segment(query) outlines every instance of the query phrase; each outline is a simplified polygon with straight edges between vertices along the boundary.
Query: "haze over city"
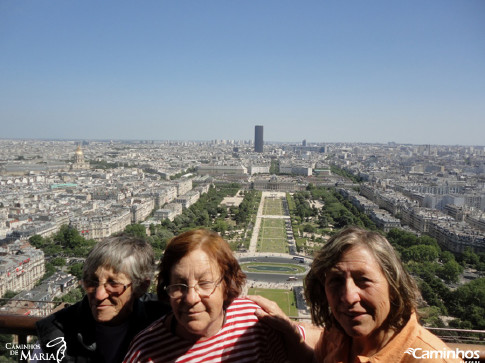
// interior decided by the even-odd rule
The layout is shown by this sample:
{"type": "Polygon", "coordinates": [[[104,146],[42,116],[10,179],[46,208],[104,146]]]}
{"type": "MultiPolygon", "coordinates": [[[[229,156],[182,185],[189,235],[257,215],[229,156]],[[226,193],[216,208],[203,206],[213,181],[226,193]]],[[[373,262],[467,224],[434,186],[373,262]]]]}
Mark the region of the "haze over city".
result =
{"type": "Polygon", "coordinates": [[[239,1],[194,1],[94,2],[39,1],[31,2],[5,0],[0,3],[0,104],[1,138],[200,140],[224,139],[249,140],[254,138],[254,125],[265,125],[264,141],[365,142],[455,145],[484,145],[485,123],[485,50],[483,46],[485,3],[479,0],[453,1],[362,2],[276,1],[253,2],[239,1]]]}

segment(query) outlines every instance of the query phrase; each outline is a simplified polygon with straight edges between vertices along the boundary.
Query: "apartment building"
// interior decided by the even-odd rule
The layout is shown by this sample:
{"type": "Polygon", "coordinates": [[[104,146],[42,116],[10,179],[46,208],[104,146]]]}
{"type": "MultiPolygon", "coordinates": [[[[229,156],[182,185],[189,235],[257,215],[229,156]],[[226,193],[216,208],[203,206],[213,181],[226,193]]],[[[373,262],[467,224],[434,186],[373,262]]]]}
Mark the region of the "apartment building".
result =
{"type": "Polygon", "coordinates": [[[132,223],[138,223],[145,220],[152,212],[155,206],[155,201],[151,198],[135,198],[131,207],[132,217],[132,223]]]}
{"type": "Polygon", "coordinates": [[[183,179],[181,180],[176,182],[175,185],[177,189],[177,196],[180,196],[185,194],[191,190],[192,190],[192,180],[190,179],[183,179]]]}
{"type": "Polygon", "coordinates": [[[154,212],[154,218],[157,220],[161,220],[168,219],[172,222],[176,216],[182,214],[182,210],[183,210],[182,204],[178,203],[167,203],[163,208],[158,210],[154,212]]]}
{"type": "Polygon", "coordinates": [[[132,222],[132,213],[130,209],[126,207],[124,208],[118,208],[108,211],[98,211],[94,214],[85,216],[75,217],[71,218],[71,225],[81,233],[81,235],[87,239],[93,239],[98,240],[112,235],[112,234],[121,232],[132,222]]]}
{"type": "Polygon", "coordinates": [[[45,274],[44,257],[44,253],[40,250],[36,249],[26,242],[17,241],[12,243],[7,244],[0,247],[0,296],[3,296],[7,290],[14,291],[19,291],[32,289],[37,281],[45,274]]]}
{"type": "Polygon", "coordinates": [[[190,191],[180,196],[175,199],[175,202],[181,204],[184,210],[188,208],[200,199],[200,193],[196,191],[190,191]]]}

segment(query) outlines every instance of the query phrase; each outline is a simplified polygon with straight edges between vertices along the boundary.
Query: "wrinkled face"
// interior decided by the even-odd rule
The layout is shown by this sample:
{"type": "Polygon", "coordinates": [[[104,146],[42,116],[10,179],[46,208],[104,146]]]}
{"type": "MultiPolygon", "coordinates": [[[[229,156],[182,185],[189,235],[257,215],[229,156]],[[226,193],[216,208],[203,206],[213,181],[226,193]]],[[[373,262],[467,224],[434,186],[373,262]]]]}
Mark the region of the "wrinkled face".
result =
{"type": "Polygon", "coordinates": [[[133,308],[134,297],[130,279],[123,273],[114,273],[112,269],[107,269],[103,267],[99,267],[93,275],[89,277],[89,284],[84,283],[86,292],[91,310],[94,318],[97,322],[104,323],[108,325],[117,325],[126,321],[132,312],[133,308]],[[121,288],[122,294],[116,293],[109,293],[105,287],[106,282],[112,286],[116,286],[120,284],[125,285],[127,289],[121,288]],[[92,285],[90,288],[88,285],[92,285]]]}
{"type": "Polygon", "coordinates": [[[209,297],[201,297],[193,287],[195,284],[207,282],[215,282],[221,280],[221,273],[215,261],[211,260],[207,254],[201,249],[197,249],[184,256],[179,262],[172,267],[170,279],[170,284],[184,284],[191,286],[185,294],[178,298],[170,298],[170,302],[174,315],[178,322],[177,331],[182,337],[190,339],[208,338],[214,335],[221,329],[224,319],[224,313],[223,308],[224,296],[223,292],[224,284],[220,283],[209,297]]]}
{"type": "Polygon", "coordinates": [[[325,290],[331,311],[337,321],[349,336],[355,338],[368,338],[373,335],[381,333],[382,325],[388,316],[390,311],[389,285],[380,267],[371,252],[363,246],[353,246],[344,253],[340,261],[327,272],[325,280],[325,290]]]}

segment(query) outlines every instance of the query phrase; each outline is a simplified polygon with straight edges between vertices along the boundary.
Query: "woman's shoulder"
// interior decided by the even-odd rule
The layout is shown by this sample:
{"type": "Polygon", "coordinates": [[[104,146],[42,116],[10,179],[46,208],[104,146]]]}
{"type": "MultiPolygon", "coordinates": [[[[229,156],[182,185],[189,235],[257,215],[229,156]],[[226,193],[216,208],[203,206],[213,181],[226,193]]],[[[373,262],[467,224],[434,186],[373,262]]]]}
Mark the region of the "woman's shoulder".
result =
{"type": "Polygon", "coordinates": [[[406,349],[405,354],[408,354],[419,360],[425,360],[431,363],[459,363],[464,361],[461,358],[459,352],[451,348],[439,338],[425,329],[424,327],[420,327],[419,333],[410,348],[406,349]]]}
{"type": "Polygon", "coordinates": [[[55,330],[63,330],[71,326],[76,320],[85,318],[80,313],[82,301],[75,304],[64,308],[36,322],[38,333],[42,333],[46,331],[55,330]]]}
{"type": "Polygon", "coordinates": [[[416,314],[413,314],[407,323],[399,333],[389,342],[387,346],[383,348],[381,355],[386,357],[399,356],[401,360],[405,358],[412,359],[421,360],[431,363],[458,363],[462,359],[456,359],[455,354],[440,338],[433,334],[424,327],[418,323],[416,314]]]}
{"type": "Polygon", "coordinates": [[[226,308],[226,319],[227,323],[239,322],[243,320],[247,323],[252,322],[254,325],[258,320],[255,314],[255,311],[260,308],[257,304],[250,300],[245,298],[237,298],[226,308]]]}
{"type": "MultiPolygon", "coordinates": [[[[423,326],[419,325],[418,332],[416,336],[415,345],[422,349],[424,351],[437,352],[441,352],[443,353],[452,350],[446,343],[437,336],[432,333],[423,326]]],[[[448,358],[454,354],[448,354],[448,358]]]]}
{"type": "Polygon", "coordinates": [[[228,306],[227,310],[228,312],[238,310],[245,310],[249,311],[254,312],[255,310],[260,308],[261,307],[254,302],[246,298],[242,297],[241,298],[237,298],[228,306]]]}
{"type": "Polygon", "coordinates": [[[411,348],[419,348],[433,350],[445,350],[449,347],[437,336],[432,333],[418,322],[416,314],[413,314],[409,320],[406,326],[403,331],[407,332],[411,340],[413,340],[411,348]]]}

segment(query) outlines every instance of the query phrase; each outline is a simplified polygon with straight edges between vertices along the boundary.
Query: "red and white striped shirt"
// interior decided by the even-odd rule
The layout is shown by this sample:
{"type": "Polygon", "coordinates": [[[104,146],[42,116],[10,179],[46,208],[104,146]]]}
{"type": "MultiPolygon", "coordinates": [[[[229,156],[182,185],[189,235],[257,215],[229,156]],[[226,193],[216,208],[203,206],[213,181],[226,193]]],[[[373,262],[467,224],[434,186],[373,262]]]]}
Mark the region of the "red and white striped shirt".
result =
{"type": "MultiPolygon", "coordinates": [[[[258,320],[254,313],[260,306],[247,299],[236,299],[227,309],[225,322],[221,330],[215,335],[209,338],[195,343],[184,340],[172,334],[165,326],[164,322],[167,316],[162,317],[135,337],[125,358],[124,363],[210,362],[231,362],[244,363],[269,362],[280,363],[286,361],[286,353],[282,338],[280,334],[258,320]]],[[[300,332],[304,337],[304,330],[300,326],[300,332]]]]}

